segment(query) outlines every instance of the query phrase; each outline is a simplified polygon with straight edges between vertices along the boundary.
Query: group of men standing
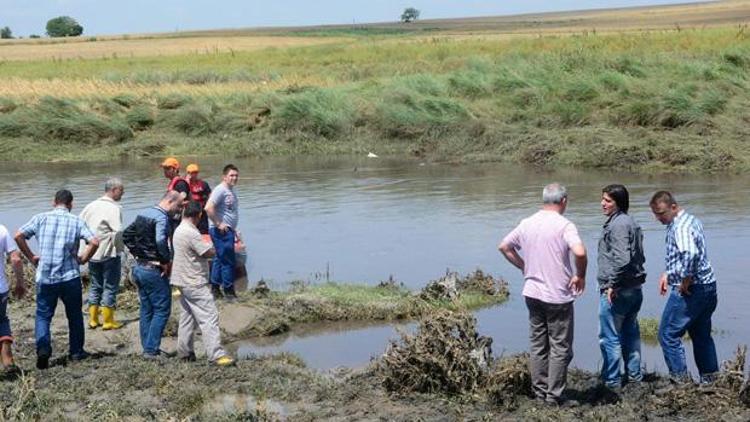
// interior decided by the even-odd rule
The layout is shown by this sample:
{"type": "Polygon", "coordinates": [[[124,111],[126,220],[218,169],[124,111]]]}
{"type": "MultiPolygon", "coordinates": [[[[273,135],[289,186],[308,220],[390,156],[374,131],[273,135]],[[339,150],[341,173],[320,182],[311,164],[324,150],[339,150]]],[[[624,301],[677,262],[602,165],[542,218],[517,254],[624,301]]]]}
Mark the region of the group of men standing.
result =
{"type": "MultiPolygon", "coordinates": [[[[525,282],[523,290],[530,320],[530,367],[533,394],[539,400],[554,405],[576,405],[575,401],[565,396],[568,366],[573,356],[574,312],[573,301],[584,292],[587,263],[586,250],[574,224],[563,216],[568,204],[568,194],[565,186],[555,183],[544,187],[542,209],[522,222],[501,241],[499,249],[507,260],[523,272],[525,282]]],[[[656,219],[666,226],[666,242],[665,271],[659,279],[659,294],[670,295],[662,313],[658,336],[671,379],[677,383],[690,381],[682,339],[686,332],[690,334],[701,383],[711,383],[719,369],[715,346],[711,334],[711,317],[717,306],[716,280],[707,253],[705,237],[701,221],[681,208],[671,192],[659,191],[653,195],[649,205],[656,219]]],[[[603,361],[601,376],[604,385],[618,393],[625,381],[636,383],[642,381],[640,350],[640,331],[637,318],[643,299],[641,287],[646,280],[643,235],[640,227],[629,214],[629,193],[623,185],[608,185],[602,190],[601,207],[606,218],[598,246],[599,340],[603,361]]]]}
{"type": "MultiPolygon", "coordinates": [[[[200,179],[198,165],[188,165],[186,178],[179,177],[179,162],[171,157],[162,163],[165,176],[171,178],[166,192],[157,205],[141,211],[129,226],[124,227],[120,201],[126,188],[119,178],[111,178],[105,182],[105,194],[87,205],[79,216],[72,214],[73,194],[64,188],[55,193],[53,210],[35,215],[11,237],[4,226],[0,226],[0,250],[10,258],[16,278],[13,292],[18,298],[25,294],[22,260],[19,251],[36,267],[36,305],[35,328],[37,368],[47,369],[52,352],[50,326],[59,298],[65,306],[69,333],[69,358],[75,361],[89,357],[83,346],[85,337],[80,266],[88,263],[90,282],[88,297],[88,328],[119,329],[123,325],[115,319],[116,300],[120,283],[123,253],[126,246],[135,259],[132,275],[140,298],[139,330],[144,359],[160,359],[167,355],[160,349],[161,339],[171,311],[171,285],[179,291],[181,313],[178,334],[177,356],[186,360],[195,360],[193,345],[195,327],[200,327],[208,360],[220,366],[232,365],[234,361],[221,346],[216,297],[237,298],[233,288],[234,248],[238,218],[238,199],[234,189],[238,179],[238,168],[231,164],[224,167],[222,181],[212,192],[206,182],[200,179]],[[39,252],[34,254],[26,241],[36,236],[39,252]],[[209,259],[213,259],[213,272],[209,273],[209,259]]],[[[4,271],[0,271],[0,357],[5,370],[16,370],[11,351],[12,335],[7,314],[7,303],[10,290],[4,271]]]]}

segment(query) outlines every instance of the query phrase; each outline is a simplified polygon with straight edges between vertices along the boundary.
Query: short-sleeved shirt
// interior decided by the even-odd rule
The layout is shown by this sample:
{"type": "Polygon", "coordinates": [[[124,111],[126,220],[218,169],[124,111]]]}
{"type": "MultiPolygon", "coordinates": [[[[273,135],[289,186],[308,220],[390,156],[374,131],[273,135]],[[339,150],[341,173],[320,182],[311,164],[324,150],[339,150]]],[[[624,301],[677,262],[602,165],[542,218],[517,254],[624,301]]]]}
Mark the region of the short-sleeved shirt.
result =
{"type": "Polygon", "coordinates": [[[82,219],[71,213],[64,207],[57,207],[53,211],[37,214],[19,229],[26,239],[36,236],[39,247],[39,254],[40,258],[36,273],[36,283],[41,284],[53,284],[72,280],[80,276],[79,263],[77,257],[77,253],[79,249],[80,240],[91,241],[95,236],[82,219]]]}
{"type": "Polygon", "coordinates": [[[196,227],[189,221],[184,219],[174,232],[173,243],[174,255],[170,283],[175,286],[185,287],[186,286],[201,286],[207,284],[209,275],[208,258],[202,256],[213,246],[210,242],[204,241],[202,236],[196,227]]]}
{"type": "Polygon", "coordinates": [[[525,219],[510,233],[502,241],[520,252],[524,260],[524,276],[525,282],[522,295],[548,303],[559,304],[571,302],[576,298],[568,285],[573,273],[571,262],[571,248],[582,242],[574,224],[557,212],[549,210],[541,210],[532,216],[525,219]]]}
{"type": "Polygon", "coordinates": [[[106,195],[88,204],[81,213],[80,216],[91,230],[94,231],[100,242],[99,247],[94,255],[90,260],[94,262],[116,257],[124,250],[124,246],[122,242],[123,223],[121,205],[106,195]]]}
{"type": "MultiPolygon", "coordinates": [[[[215,213],[219,220],[231,228],[236,229],[238,224],[238,198],[233,188],[228,187],[225,183],[221,183],[213,190],[208,200],[208,202],[213,204],[215,213]]],[[[214,223],[210,218],[209,221],[210,227],[214,227],[214,223]]]]}
{"type": "Polygon", "coordinates": [[[6,294],[9,290],[9,285],[5,273],[5,264],[7,255],[17,250],[17,246],[14,240],[10,235],[6,227],[0,224],[0,294],[6,294]]]}

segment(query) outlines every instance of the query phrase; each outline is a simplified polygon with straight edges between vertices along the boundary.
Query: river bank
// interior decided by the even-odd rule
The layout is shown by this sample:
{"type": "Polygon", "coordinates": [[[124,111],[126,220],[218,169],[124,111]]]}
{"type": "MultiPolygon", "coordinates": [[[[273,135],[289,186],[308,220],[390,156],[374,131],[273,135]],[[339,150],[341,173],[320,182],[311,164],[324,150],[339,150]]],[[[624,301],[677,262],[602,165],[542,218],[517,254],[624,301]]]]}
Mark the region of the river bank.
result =
{"type": "MultiPolygon", "coordinates": [[[[528,397],[528,375],[524,356],[508,356],[479,364],[467,350],[477,338],[483,346],[489,344],[475,330],[473,318],[447,311],[430,314],[414,335],[406,335],[391,346],[407,352],[404,356],[416,363],[407,368],[415,382],[394,384],[394,359],[379,358],[362,370],[340,369],[323,372],[308,369],[299,357],[291,354],[254,355],[230,368],[217,368],[201,360],[189,363],[170,358],[159,361],[145,361],[134,351],[121,345],[125,331],[107,332],[87,329],[87,345],[94,355],[85,361],[71,362],[61,356],[52,360],[50,369],[43,371],[34,370],[33,322],[31,318],[22,318],[15,306],[10,310],[16,337],[16,358],[24,372],[15,377],[4,376],[0,380],[3,418],[11,420],[72,420],[89,419],[168,420],[172,419],[289,421],[336,420],[496,420],[600,420],[604,419],[693,420],[747,420],[750,414],[740,390],[744,360],[742,352],[724,365],[721,380],[709,388],[691,385],[671,386],[668,379],[650,373],[642,384],[626,386],[621,395],[615,395],[600,387],[595,373],[572,369],[569,379],[569,392],[581,405],[573,408],[558,408],[540,404],[528,397]],[[410,346],[427,341],[440,347],[451,347],[454,352],[438,357],[410,346]],[[460,362],[467,371],[439,372],[460,362]],[[418,365],[425,361],[433,362],[430,366],[418,365]],[[456,382],[465,378],[472,382],[456,382]]],[[[65,350],[66,340],[63,315],[58,310],[53,327],[56,351],[65,350]]],[[[395,356],[390,348],[387,356],[395,356]]]]}
{"type": "Polygon", "coordinates": [[[461,162],[500,161],[552,167],[603,168],[648,172],[742,172],[750,168],[750,150],[745,144],[750,46],[745,30],[728,27],[639,33],[552,35],[507,39],[476,36],[427,40],[411,36],[366,37],[325,45],[203,56],[192,71],[185,71],[186,57],[66,61],[59,78],[35,75],[50,63],[35,61],[9,63],[0,73],[8,78],[0,84],[0,145],[4,160],[32,162],[59,161],[92,161],[172,155],[245,157],[276,155],[389,154],[438,161],[461,162]]]}

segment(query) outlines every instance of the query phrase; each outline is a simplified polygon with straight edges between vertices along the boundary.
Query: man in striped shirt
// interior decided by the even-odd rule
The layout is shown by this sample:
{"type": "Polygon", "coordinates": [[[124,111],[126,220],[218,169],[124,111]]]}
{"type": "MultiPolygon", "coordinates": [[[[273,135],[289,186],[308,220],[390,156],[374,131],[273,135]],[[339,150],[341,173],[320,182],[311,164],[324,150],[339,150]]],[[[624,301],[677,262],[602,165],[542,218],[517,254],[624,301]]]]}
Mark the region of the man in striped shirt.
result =
{"type": "Polygon", "coordinates": [[[719,368],[717,358],[715,345],[711,335],[711,317],[717,306],[716,279],[707,254],[706,242],[702,224],[699,219],[681,209],[671,192],[659,191],[654,194],[650,202],[650,206],[657,220],[666,226],[666,253],[665,257],[666,269],[659,281],[660,294],[665,295],[671,290],[661,318],[659,330],[659,340],[671,378],[680,381],[689,380],[682,338],[687,331],[691,337],[696,365],[699,371],[700,379],[703,383],[712,381],[719,368]]]}

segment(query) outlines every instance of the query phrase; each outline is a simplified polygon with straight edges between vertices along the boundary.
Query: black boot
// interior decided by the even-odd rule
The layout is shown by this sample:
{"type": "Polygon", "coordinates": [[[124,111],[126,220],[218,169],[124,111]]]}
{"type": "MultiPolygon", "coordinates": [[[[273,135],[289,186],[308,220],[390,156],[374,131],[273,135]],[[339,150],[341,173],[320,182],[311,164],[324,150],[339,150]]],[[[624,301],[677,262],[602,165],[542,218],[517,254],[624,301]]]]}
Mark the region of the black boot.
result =
{"type": "Polygon", "coordinates": [[[233,287],[225,287],[224,290],[224,296],[229,300],[236,300],[237,298],[234,288],[233,287]]]}
{"type": "Polygon", "coordinates": [[[217,285],[212,284],[211,287],[211,292],[215,300],[217,300],[223,297],[223,295],[221,291],[221,288],[217,285]]]}

